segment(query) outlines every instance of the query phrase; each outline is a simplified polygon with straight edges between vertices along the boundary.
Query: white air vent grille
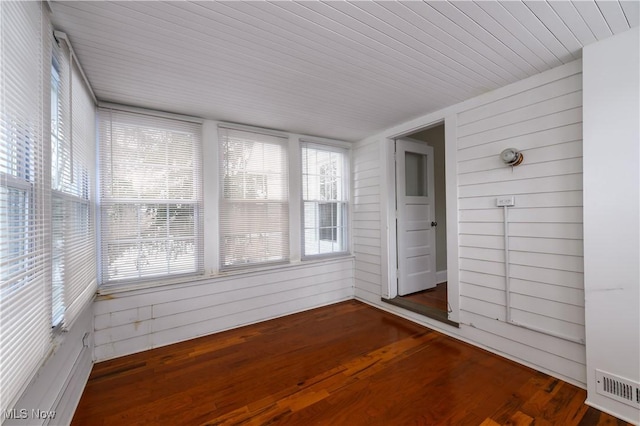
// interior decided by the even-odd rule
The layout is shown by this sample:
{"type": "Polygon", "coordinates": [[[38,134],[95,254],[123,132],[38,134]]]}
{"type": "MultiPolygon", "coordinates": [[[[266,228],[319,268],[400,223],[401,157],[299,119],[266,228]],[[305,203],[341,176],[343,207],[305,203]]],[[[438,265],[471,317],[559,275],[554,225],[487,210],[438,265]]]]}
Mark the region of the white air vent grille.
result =
{"type": "Polygon", "coordinates": [[[626,404],[635,407],[640,407],[640,384],[600,370],[596,370],[597,393],[598,393],[626,404]]]}

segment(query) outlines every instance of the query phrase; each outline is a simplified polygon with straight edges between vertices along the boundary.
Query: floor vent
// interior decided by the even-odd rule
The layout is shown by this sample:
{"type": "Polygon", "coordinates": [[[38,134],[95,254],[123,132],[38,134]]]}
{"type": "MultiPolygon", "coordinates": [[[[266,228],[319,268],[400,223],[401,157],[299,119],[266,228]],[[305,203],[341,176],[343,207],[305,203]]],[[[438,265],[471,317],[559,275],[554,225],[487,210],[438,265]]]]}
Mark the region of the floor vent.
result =
{"type": "Polygon", "coordinates": [[[637,408],[640,407],[640,384],[600,370],[596,370],[597,392],[603,395],[637,408]]]}

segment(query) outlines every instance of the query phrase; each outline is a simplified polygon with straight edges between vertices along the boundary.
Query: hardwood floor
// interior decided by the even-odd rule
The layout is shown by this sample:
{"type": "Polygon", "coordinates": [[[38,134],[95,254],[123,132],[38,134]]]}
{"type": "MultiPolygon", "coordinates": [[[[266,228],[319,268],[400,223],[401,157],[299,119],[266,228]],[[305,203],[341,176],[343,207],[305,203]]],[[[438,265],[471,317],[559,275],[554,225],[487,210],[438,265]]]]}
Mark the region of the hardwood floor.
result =
{"type": "Polygon", "coordinates": [[[395,305],[422,315],[459,328],[459,324],[449,319],[447,292],[447,283],[445,282],[437,285],[435,288],[403,296],[397,296],[391,299],[382,298],[381,300],[387,303],[395,305]]]}
{"type": "Polygon", "coordinates": [[[418,292],[401,297],[404,299],[410,300],[425,306],[431,307],[442,311],[447,312],[448,308],[447,295],[447,283],[445,282],[437,285],[435,288],[418,292]]]}
{"type": "Polygon", "coordinates": [[[95,365],[73,420],[73,425],[211,425],[234,424],[343,425],[474,425],[493,426],[499,424],[524,425],[585,425],[626,424],[583,404],[586,391],[357,301],[349,301],[101,363],[95,365]]]}

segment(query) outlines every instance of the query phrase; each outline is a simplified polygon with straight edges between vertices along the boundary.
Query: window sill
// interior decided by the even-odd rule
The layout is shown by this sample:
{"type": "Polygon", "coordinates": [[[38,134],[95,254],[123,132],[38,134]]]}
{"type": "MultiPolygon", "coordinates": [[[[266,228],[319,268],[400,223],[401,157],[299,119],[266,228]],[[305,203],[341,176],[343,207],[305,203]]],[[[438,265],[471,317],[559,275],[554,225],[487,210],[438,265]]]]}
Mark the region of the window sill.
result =
{"type": "Polygon", "coordinates": [[[323,257],[318,259],[310,259],[267,266],[222,271],[215,274],[204,274],[178,277],[174,278],[163,278],[156,280],[151,280],[140,282],[124,282],[101,285],[98,290],[96,301],[109,299],[111,295],[130,292],[145,292],[148,290],[153,291],[161,289],[177,288],[195,285],[201,285],[207,282],[215,283],[217,281],[237,277],[248,277],[270,273],[276,273],[284,270],[302,268],[324,264],[336,263],[355,258],[351,253],[340,256],[323,257]]]}

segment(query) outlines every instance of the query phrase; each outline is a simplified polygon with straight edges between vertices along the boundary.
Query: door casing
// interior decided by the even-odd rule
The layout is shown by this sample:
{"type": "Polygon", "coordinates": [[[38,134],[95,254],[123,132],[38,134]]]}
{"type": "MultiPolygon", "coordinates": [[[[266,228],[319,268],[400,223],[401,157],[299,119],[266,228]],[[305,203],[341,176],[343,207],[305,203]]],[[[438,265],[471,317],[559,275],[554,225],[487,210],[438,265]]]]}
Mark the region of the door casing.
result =
{"type": "MultiPolygon", "coordinates": [[[[459,257],[458,189],[457,166],[457,114],[453,113],[442,114],[438,112],[422,118],[418,121],[411,122],[394,128],[379,137],[378,141],[381,158],[380,166],[382,179],[381,184],[381,223],[382,227],[381,244],[381,292],[380,296],[384,299],[392,299],[397,297],[397,261],[395,217],[396,204],[394,141],[399,138],[405,137],[422,130],[445,123],[445,163],[446,185],[446,212],[447,258],[448,304],[449,308],[448,319],[455,322],[460,322],[460,303],[459,282],[460,276],[459,257]]],[[[425,320],[430,323],[429,319],[425,320]]]]}

